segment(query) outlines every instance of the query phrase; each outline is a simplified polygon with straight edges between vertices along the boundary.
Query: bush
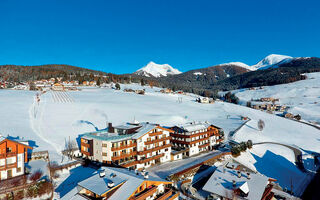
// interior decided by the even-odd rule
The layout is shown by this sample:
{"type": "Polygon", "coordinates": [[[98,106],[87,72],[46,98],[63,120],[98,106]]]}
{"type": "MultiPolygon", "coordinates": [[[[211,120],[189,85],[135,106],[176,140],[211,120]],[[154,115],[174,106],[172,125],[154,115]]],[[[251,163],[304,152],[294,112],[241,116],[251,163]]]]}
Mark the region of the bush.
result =
{"type": "Polygon", "coordinates": [[[121,88],[120,89],[120,85],[121,84],[117,83],[115,85],[116,90],[120,90],[121,88]]]}
{"type": "Polygon", "coordinates": [[[29,178],[32,182],[34,182],[38,180],[42,177],[43,173],[41,170],[38,170],[34,172],[29,178]]]}
{"type": "Polygon", "coordinates": [[[41,182],[38,187],[38,195],[41,196],[45,194],[47,194],[53,191],[53,187],[51,183],[46,181],[45,182],[41,182]]]}
{"type": "Polygon", "coordinates": [[[231,152],[234,157],[236,157],[240,155],[240,151],[238,147],[239,146],[234,146],[231,148],[231,152]]]}
{"type": "Polygon", "coordinates": [[[20,191],[19,191],[15,194],[14,199],[15,200],[19,200],[24,198],[24,191],[22,190],[20,191]]]}
{"type": "Polygon", "coordinates": [[[260,119],[258,122],[258,127],[261,132],[264,128],[265,126],[265,125],[264,121],[260,119]]]}
{"type": "Polygon", "coordinates": [[[247,142],[247,146],[250,150],[251,149],[253,145],[252,140],[248,140],[247,142]]]}

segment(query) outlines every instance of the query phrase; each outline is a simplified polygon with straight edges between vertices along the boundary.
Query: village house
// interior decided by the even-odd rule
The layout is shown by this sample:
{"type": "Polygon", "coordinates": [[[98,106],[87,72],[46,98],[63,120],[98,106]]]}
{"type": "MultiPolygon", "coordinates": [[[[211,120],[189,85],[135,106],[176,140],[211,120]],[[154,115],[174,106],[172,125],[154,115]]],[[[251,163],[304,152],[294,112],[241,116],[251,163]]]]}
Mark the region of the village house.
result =
{"type": "Polygon", "coordinates": [[[136,121],[118,126],[113,126],[110,122],[107,130],[87,133],[81,136],[81,153],[87,158],[92,160],[110,164],[112,163],[118,165],[128,168],[137,169],[142,169],[158,163],[166,162],[171,160],[170,153],[171,155],[170,132],[174,132],[173,131],[160,126],[156,124],[147,123],[140,123],[136,121]]]}
{"type": "Polygon", "coordinates": [[[122,168],[102,167],[91,176],[84,180],[78,183],[77,188],[78,193],[71,195],[66,195],[68,199],[94,199],[123,200],[156,200],[154,199],[178,200],[179,196],[179,192],[174,191],[172,188],[172,182],[160,178],[149,176],[147,172],[140,172],[126,169],[122,168]]]}
{"type": "Polygon", "coordinates": [[[22,175],[25,173],[25,164],[28,160],[27,151],[28,149],[32,149],[32,147],[28,146],[25,142],[17,140],[10,139],[2,136],[0,136],[0,180],[8,179],[14,177],[22,175]]]}
{"type": "Polygon", "coordinates": [[[59,83],[55,83],[52,87],[52,90],[57,91],[64,91],[64,89],[65,89],[63,84],[59,83]]]}
{"type": "Polygon", "coordinates": [[[183,151],[183,156],[190,156],[206,151],[214,149],[214,147],[223,142],[223,130],[220,128],[206,122],[193,122],[178,126],[174,126],[169,128],[175,132],[171,133],[170,132],[172,148],[178,151],[183,151]]]}
{"type": "Polygon", "coordinates": [[[247,172],[235,169],[231,169],[223,166],[219,166],[214,172],[204,186],[202,190],[209,192],[210,196],[206,199],[236,199],[259,200],[271,200],[274,195],[272,191],[273,186],[271,183],[276,180],[267,177],[261,174],[247,172]]]}
{"type": "Polygon", "coordinates": [[[205,97],[200,97],[196,99],[197,102],[202,103],[214,103],[214,99],[213,98],[205,97]]]}
{"type": "Polygon", "coordinates": [[[162,93],[172,93],[174,91],[170,90],[172,89],[166,88],[159,91],[162,93]]]}

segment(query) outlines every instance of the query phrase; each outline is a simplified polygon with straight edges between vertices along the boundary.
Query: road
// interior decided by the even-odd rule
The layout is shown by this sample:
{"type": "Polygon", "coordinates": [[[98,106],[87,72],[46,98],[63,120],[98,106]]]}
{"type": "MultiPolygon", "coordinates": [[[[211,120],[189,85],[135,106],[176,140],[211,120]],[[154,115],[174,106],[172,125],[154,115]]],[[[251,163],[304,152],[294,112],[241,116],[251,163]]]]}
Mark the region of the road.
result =
{"type": "Polygon", "coordinates": [[[161,164],[162,165],[156,165],[147,169],[149,173],[149,174],[157,176],[161,178],[165,178],[170,175],[174,173],[176,173],[194,165],[195,165],[211,158],[217,155],[221,154],[221,151],[212,151],[205,153],[192,157],[186,158],[181,160],[173,161],[161,164]]]}

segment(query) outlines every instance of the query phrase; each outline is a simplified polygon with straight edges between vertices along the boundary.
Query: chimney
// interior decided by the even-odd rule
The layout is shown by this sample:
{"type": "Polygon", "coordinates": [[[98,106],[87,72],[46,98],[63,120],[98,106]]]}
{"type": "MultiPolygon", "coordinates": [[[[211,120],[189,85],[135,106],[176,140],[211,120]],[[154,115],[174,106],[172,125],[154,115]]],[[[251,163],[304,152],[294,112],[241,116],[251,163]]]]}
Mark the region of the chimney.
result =
{"type": "Polygon", "coordinates": [[[99,175],[102,179],[105,175],[105,170],[101,170],[103,171],[100,171],[99,175]]]}
{"type": "Polygon", "coordinates": [[[247,179],[248,179],[252,178],[250,176],[250,174],[251,173],[247,172],[247,179]]]}
{"type": "Polygon", "coordinates": [[[108,123],[108,132],[110,133],[114,133],[114,129],[112,125],[112,123],[108,123]]]}
{"type": "Polygon", "coordinates": [[[237,171],[238,178],[241,178],[241,172],[239,171],[237,171]]]}

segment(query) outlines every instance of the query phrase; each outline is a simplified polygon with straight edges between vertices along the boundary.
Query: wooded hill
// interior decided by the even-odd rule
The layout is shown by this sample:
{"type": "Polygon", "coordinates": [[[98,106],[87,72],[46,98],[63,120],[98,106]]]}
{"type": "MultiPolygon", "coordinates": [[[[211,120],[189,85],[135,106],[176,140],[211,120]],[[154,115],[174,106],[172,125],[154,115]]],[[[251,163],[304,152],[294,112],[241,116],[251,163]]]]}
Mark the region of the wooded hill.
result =
{"type": "Polygon", "coordinates": [[[305,79],[304,73],[316,72],[320,72],[320,58],[313,57],[309,58],[302,58],[294,59],[289,62],[281,64],[275,68],[271,68],[263,70],[251,71],[236,65],[221,65],[189,71],[181,74],[158,78],[141,76],[133,74],[128,74],[118,75],[67,65],[62,65],[54,64],[50,65],[30,66],[4,65],[0,66],[0,79],[8,81],[21,82],[60,77],[63,77],[63,80],[77,80],[81,83],[83,81],[89,81],[94,80],[100,83],[108,83],[112,82],[127,83],[133,82],[135,83],[150,84],[157,86],[170,88],[174,90],[181,90],[205,96],[213,97],[217,97],[217,91],[222,90],[224,91],[229,90],[262,86],[267,86],[292,82],[305,79]]]}
{"type": "MultiPolygon", "coordinates": [[[[209,94],[216,97],[218,90],[226,91],[229,90],[262,86],[267,86],[279,84],[283,84],[305,79],[304,73],[316,72],[320,72],[320,58],[313,57],[307,58],[294,59],[288,63],[284,63],[275,68],[271,68],[263,70],[252,71],[246,72],[238,71],[236,66],[228,66],[237,73],[233,73],[224,68],[224,69],[231,77],[219,76],[218,81],[215,77],[216,73],[211,74],[207,72],[206,76],[197,76],[192,73],[200,70],[194,70],[177,75],[158,78],[159,84],[164,87],[169,87],[178,90],[183,90],[187,92],[193,92],[199,94],[209,94]]],[[[212,68],[219,68],[219,66],[207,68],[208,70],[212,68]]],[[[202,69],[204,72],[206,69],[202,69]]]]}

